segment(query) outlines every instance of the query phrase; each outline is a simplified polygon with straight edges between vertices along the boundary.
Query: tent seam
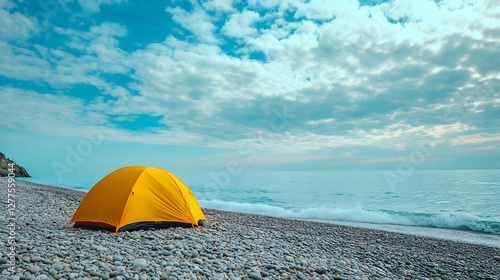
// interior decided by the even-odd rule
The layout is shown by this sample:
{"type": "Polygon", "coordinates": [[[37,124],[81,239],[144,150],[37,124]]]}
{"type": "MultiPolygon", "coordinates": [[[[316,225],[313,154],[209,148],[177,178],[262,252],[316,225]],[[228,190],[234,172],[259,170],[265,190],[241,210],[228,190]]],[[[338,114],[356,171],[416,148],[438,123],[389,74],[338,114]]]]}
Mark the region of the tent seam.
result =
{"type": "Polygon", "coordinates": [[[121,229],[124,216],[125,209],[127,208],[127,205],[129,201],[130,197],[133,192],[133,190],[139,180],[139,178],[143,175],[145,171],[148,167],[145,167],[135,181],[130,190],[129,194],[127,198],[123,209],[121,212],[121,214],[119,222],[115,229],[116,231],[117,234],[120,227],[121,229]]]}
{"type": "Polygon", "coordinates": [[[198,228],[197,220],[196,222],[193,214],[191,210],[191,208],[187,202],[183,192],[182,191],[174,178],[172,177],[170,172],[168,170],[167,173],[174,183],[178,189],[185,203],[185,205],[188,209],[190,211],[188,211],[192,219],[193,222],[194,220],[193,227],[194,227],[195,223],[198,228]]]}

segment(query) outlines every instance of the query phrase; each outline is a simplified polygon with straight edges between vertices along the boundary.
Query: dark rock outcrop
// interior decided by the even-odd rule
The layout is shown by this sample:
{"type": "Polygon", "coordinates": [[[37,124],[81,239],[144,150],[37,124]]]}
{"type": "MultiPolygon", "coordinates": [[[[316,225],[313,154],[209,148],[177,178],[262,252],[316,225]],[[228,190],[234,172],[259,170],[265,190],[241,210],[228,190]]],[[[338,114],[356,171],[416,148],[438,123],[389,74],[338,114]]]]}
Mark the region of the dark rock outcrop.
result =
{"type": "Polygon", "coordinates": [[[24,169],[26,168],[21,167],[16,164],[11,160],[7,158],[6,158],[5,154],[1,153],[0,154],[0,177],[3,177],[8,176],[9,172],[9,168],[11,168],[10,164],[14,163],[14,171],[15,177],[30,177],[29,173],[24,169]]]}

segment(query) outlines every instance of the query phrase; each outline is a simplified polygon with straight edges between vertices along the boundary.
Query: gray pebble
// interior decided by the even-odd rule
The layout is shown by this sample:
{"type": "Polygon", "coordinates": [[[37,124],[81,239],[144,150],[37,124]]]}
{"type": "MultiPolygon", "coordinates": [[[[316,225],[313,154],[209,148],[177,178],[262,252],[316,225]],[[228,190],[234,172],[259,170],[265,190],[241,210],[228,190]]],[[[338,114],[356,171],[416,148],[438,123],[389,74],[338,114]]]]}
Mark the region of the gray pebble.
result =
{"type": "Polygon", "coordinates": [[[34,256],[30,258],[30,262],[39,262],[43,259],[42,258],[38,256],[34,256]]]}
{"type": "Polygon", "coordinates": [[[107,249],[103,247],[99,246],[96,248],[96,251],[101,252],[107,251],[107,249]]]}
{"type": "Polygon", "coordinates": [[[101,274],[97,272],[92,271],[88,273],[90,274],[88,275],[96,277],[103,278],[103,274],[102,276],[101,274]]]}
{"type": "Polygon", "coordinates": [[[280,269],[287,271],[290,271],[290,268],[287,266],[280,266],[280,269]]]}
{"type": "Polygon", "coordinates": [[[328,269],[326,267],[320,266],[316,266],[318,267],[315,267],[314,271],[319,274],[324,274],[326,273],[328,269]]]}
{"type": "Polygon", "coordinates": [[[27,268],[29,269],[27,269],[29,272],[34,274],[40,271],[41,269],[41,267],[37,265],[33,265],[27,268]]]}
{"type": "Polygon", "coordinates": [[[144,259],[138,259],[133,262],[133,269],[135,269],[140,270],[146,266],[146,260],[144,259]]]}
{"type": "Polygon", "coordinates": [[[261,276],[254,272],[250,272],[248,275],[249,278],[252,279],[257,280],[261,280],[262,278],[261,276]]]}
{"type": "Polygon", "coordinates": [[[272,269],[277,270],[278,268],[276,265],[268,264],[264,266],[268,269],[272,269]]]}

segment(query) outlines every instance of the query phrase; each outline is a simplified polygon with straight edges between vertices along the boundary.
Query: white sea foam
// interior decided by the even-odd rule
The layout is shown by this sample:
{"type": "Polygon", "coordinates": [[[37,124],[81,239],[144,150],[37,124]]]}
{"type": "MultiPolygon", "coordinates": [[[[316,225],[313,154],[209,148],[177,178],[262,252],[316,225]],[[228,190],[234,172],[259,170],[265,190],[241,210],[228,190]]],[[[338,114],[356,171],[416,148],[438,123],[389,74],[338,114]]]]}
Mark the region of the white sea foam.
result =
{"type": "Polygon", "coordinates": [[[380,224],[393,224],[398,225],[421,226],[469,230],[496,234],[500,234],[499,227],[500,223],[487,221],[483,221],[478,217],[467,214],[431,214],[385,211],[379,211],[367,210],[359,208],[348,209],[344,208],[328,208],[324,207],[310,208],[290,208],[288,209],[280,207],[254,203],[240,203],[231,201],[213,200],[200,200],[199,202],[202,207],[236,212],[266,215],[278,217],[302,219],[310,219],[336,221],[347,221],[380,224]]]}

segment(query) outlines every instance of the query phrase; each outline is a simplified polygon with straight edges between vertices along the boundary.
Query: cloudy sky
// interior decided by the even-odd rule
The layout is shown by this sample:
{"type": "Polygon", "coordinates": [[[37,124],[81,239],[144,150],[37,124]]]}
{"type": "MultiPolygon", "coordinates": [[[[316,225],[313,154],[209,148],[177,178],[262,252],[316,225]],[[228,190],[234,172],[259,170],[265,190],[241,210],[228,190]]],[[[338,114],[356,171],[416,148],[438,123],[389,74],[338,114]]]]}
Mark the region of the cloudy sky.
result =
{"type": "Polygon", "coordinates": [[[158,166],[171,170],[222,170],[238,166],[247,170],[282,170],[397,169],[405,162],[418,169],[500,168],[500,2],[493,0],[389,1],[353,0],[249,0],[190,1],[64,0],[20,1],[0,0],[0,150],[33,172],[52,172],[57,168],[73,172],[101,170],[110,171],[126,165],[158,166]]]}

